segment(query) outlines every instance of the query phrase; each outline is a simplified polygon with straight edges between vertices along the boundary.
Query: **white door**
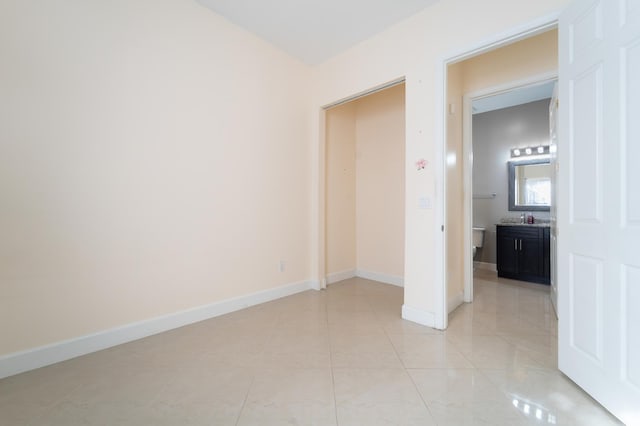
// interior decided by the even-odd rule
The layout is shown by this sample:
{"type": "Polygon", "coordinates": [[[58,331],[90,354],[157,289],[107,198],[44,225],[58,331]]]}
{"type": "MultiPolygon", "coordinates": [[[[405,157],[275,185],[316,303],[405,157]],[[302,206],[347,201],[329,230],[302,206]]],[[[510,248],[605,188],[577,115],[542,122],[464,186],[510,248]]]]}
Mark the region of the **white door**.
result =
{"type": "Polygon", "coordinates": [[[560,18],[559,82],[560,86],[558,161],[559,165],[558,251],[559,368],[627,425],[640,424],[640,83],[640,0],[574,0],[560,18]]]}
{"type": "Polygon", "coordinates": [[[558,310],[557,307],[557,236],[556,232],[557,228],[557,202],[558,198],[557,183],[557,134],[558,112],[558,86],[557,82],[554,86],[553,92],[549,107],[550,141],[550,150],[551,186],[552,192],[551,196],[550,219],[550,296],[553,308],[557,315],[558,310]]]}

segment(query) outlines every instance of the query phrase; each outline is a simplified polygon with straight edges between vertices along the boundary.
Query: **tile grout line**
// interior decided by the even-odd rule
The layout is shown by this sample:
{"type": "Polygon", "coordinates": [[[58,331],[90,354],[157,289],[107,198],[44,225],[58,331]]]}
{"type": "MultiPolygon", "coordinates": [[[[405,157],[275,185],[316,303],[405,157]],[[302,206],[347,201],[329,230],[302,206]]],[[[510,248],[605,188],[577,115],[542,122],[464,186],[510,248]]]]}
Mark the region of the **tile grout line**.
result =
{"type": "MultiPolygon", "coordinates": [[[[409,373],[408,369],[403,360],[400,356],[397,349],[389,335],[389,333],[383,326],[383,331],[386,337],[394,351],[401,364],[403,368],[402,369],[413,385],[415,390],[427,411],[429,415],[433,422],[437,425],[437,422],[429,406],[425,400],[422,394],[419,390],[413,378],[409,373]]],[[[377,313],[374,308],[374,315],[378,317],[377,313]]]]}
{"type": "MultiPolygon", "coordinates": [[[[328,338],[329,352],[330,366],[332,386],[334,405],[334,409],[336,426],[340,425],[339,424],[338,415],[338,408],[336,396],[335,385],[334,366],[333,359],[333,355],[331,347],[331,328],[329,325],[329,311],[328,307],[329,301],[327,296],[325,303],[325,313],[327,332],[328,338]]],[[[325,291],[329,291],[328,287],[325,291]]]]}
{"type": "MultiPolygon", "coordinates": [[[[252,373],[252,379],[250,384],[247,389],[242,405],[239,411],[236,419],[235,426],[239,424],[242,414],[245,408],[248,397],[255,382],[256,376],[256,370],[254,369],[252,373]]],[[[276,325],[279,323],[276,321],[270,332],[269,337],[262,346],[259,352],[259,362],[264,364],[264,356],[267,343],[271,341],[276,333],[276,325]]],[[[279,312],[277,317],[278,321],[283,313],[279,312]]]]}
{"type": "Polygon", "coordinates": [[[255,381],[255,373],[254,373],[250,384],[245,395],[242,405],[239,411],[236,419],[235,426],[237,426],[238,425],[242,414],[245,408],[246,403],[248,399],[249,394],[253,385],[255,381]]]}
{"type": "MultiPolygon", "coordinates": [[[[404,368],[406,374],[407,374],[420,398],[427,410],[431,418],[436,425],[438,424],[428,404],[419,390],[417,385],[413,377],[409,374],[408,370],[411,370],[404,368]]],[[[421,370],[419,369],[414,369],[417,370],[421,370]]]]}
{"type": "MultiPolygon", "coordinates": [[[[386,337],[394,352],[400,363],[405,371],[405,373],[407,368],[405,364],[405,363],[399,353],[390,336],[388,331],[386,330],[384,326],[383,325],[382,330],[386,337]]],[[[379,316],[377,311],[370,302],[368,302],[370,305],[375,317],[379,320],[379,316]]],[[[402,320],[402,316],[400,315],[401,320],[402,320]]]]}

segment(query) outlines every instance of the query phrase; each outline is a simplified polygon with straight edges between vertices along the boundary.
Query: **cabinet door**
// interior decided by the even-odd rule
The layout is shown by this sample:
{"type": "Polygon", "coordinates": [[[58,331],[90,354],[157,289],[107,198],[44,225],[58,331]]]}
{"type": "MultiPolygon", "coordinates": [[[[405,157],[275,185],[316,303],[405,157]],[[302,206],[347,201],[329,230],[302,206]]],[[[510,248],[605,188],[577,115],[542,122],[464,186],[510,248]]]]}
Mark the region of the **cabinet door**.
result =
{"type": "Polygon", "coordinates": [[[518,274],[518,260],[517,241],[512,235],[506,235],[498,230],[497,237],[497,264],[498,274],[518,274]]]}
{"type": "Polygon", "coordinates": [[[519,273],[522,275],[531,276],[543,276],[543,263],[542,242],[540,237],[534,237],[524,236],[519,239],[518,244],[519,253],[518,264],[519,273]]]}

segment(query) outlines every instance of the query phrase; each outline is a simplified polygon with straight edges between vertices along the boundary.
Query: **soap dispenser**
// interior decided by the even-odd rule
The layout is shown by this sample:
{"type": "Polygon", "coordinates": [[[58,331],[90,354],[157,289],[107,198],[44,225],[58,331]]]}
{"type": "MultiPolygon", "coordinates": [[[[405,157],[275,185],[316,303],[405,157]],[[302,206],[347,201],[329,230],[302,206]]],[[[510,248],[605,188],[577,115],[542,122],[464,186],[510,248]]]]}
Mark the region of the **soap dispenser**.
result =
{"type": "Polygon", "coordinates": [[[525,223],[525,214],[526,213],[522,212],[520,218],[520,223],[523,224],[525,223]]]}

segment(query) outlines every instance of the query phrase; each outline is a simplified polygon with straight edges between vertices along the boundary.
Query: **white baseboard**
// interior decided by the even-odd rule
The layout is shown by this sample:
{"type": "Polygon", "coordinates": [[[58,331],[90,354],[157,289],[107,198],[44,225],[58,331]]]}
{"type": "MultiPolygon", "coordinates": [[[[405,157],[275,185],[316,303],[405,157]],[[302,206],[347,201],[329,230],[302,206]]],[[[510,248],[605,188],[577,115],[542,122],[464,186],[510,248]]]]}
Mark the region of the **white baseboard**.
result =
{"type": "Polygon", "coordinates": [[[435,328],[435,317],[433,312],[425,311],[403,304],[402,309],[402,318],[406,320],[411,321],[423,325],[435,328]]]}
{"type": "Polygon", "coordinates": [[[339,272],[332,273],[327,275],[326,280],[327,285],[328,285],[341,281],[352,278],[356,276],[356,270],[354,269],[349,269],[351,270],[347,270],[339,272]]]}
{"type": "Polygon", "coordinates": [[[403,277],[385,274],[359,269],[351,269],[343,271],[329,274],[326,276],[327,284],[331,284],[355,277],[358,277],[401,287],[405,286],[403,277]]]}
{"type": "Polygon", "coordinates": [[[446,312],[450,313],[454,310],[464,302],[464,294],[465,293],[461,292],[457,294],[448,298],[449,299],[447,304],[448,306],[448,311],[446,312]]]}
{"type": "Polygon", "coordinates": [[[322,288],[322,281],[326,281],[324,279],[320,281],[318,280],[311,280],[307,283],[309,283],[309,288],[315,290],[320,291],[322,288]]]}
{"type": "Polygon", "coordinates": [[[475,268],[497,272],[497,268],[496,264],[484,262],[474,261],[473,264],[475,268]]]}
{"type": "Polygon", "coordinates": [[[222,315],[252,306],[288,296],[314,288],[311,281],[303,281],[263,291],[177,312],[170,314],[75,338],[28,350],[10,354],[0,357],[0,379],[6,377],[49,365],[159,333],[222,315]]]}
{"type": "Polygon", "coordinates": [[[376,272],[359,269],[355,270],[355,276],[362,278],[380,282],[393,285],[400,287],[404,287],[404,278],[400,276],[389,275],[376,272]]]}

